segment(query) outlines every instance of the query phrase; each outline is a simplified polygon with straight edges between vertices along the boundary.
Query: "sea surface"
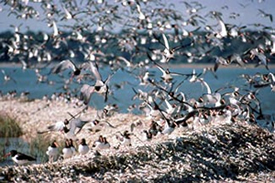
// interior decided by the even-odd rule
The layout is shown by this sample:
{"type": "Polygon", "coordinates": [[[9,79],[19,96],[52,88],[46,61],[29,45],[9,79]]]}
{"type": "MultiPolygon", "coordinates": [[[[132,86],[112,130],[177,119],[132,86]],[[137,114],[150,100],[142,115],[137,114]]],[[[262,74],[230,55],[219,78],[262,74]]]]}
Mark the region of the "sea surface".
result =
{"type": "MultiPolygon", "coordinates": [[[[30,69],[23,70],[19,67],[1,67],[4,71],[14,79],[7,82],[5,82],[2,73],[0,73],[0,89],[4,95],[9,91],[16,90],[18,95],[22,92],[29,92],[29,98],[34,99],[41,98],[45,95],[50,96],[54,93],[64,92],[63,85],[64,87],[64,81],[70,79],[70,72],[63,72],[63,77],[53,74],[48,75],[48,80],[53,81],[54,84],[42,83],[37,82],[37,78],[34,70],[30,69]]],[[[142,76],[143,71],[136,69],[134,71],[128,72],[121,70],[116,71],[113,75],[110,81],[110,90],[111,92],[106,103],[104,102],[104,98],[96,93],[92,95],[89,105],[99,110],[108,104],[116,104],[120,107],[120,112],[127,113],[127,108],[131,105],[140,103],[140,101],[132,99],[135,93],[132,88],[136,90],[140,89],[143,91],[150,91],[154,88],[151,86],[141,86],[139,78],[136,75],[141,73],[142,76]],[[121,86],[118,89],[117,85],[121,86]]],[[[240,76],[243,74],[254,75],[258,73],[267,74],[270,72],[274,73],[275,71],[274,66],[269,70],[263,67],[254,67],[242,68],[238,67],[234,68],[228,68],[219,68],[216,73],[217,77],[216,79],[211,72],[206,73],[203,77],[211,88],[212,92],[223,87],[233,86],[233,87],[237,87],[244,91],[243,93],[247,92],[246,90],[256,91],[256,89],[248,85],[247,81],[240,76]]],[[[177,83],[184,81],[177,92],[182,92],[186,95],[187,99],[193,98],[198,99],[203,94],[207,92],[206,88],[202,86],[200,82],[189,83],[189,79],[184,76],[175,76],[173,82],[177,83]]],[[[266,87],[264,88],[260,88],[257,92],[257,97],[261,102],[263,113],[274,113],[275,101],[275,92],[271,91],[270,87],[266,87]]],[[[185,67],[184,65],[176,66],[174,64],[170,71],[179,73],[190,74],[194,72],[201,73],[204,68],[196,67],[192,68],[192,66],[185,67]]],[[[84,83],[92,85],[94,84],[94,80],[87,80],[81,83],[77,83],[76,81],[69,85],[69,91],[75,95],[79,96],[79,90],[84,83]]],[[[160,82],[161,71],[157,68],[147,68],[152,78],[156,81],[160,82]]],[[[100,68],[99,71],[104,79],[108,77],[109,74],[114,73],[107,67],[105,68],[100,68]]],[[[50,68],[47,68],[41,71],[41,74],[46,75],[50,72],[50,68]]],[[[229,88],[226,90],[221,90],[221,94],[227,91],[233,91],[233,88],[229,88]]],[[[133,113],[139,113],[140,111],[134,109],[133,113]]]]}

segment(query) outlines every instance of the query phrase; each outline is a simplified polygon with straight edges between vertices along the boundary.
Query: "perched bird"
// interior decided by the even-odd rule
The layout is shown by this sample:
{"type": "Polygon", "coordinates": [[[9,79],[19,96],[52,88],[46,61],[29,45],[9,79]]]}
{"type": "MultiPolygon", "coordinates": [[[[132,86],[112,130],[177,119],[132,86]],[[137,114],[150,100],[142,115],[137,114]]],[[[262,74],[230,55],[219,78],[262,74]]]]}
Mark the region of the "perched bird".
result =
{"type": "Polygon", "coordinates": [[[105,136],[104,138],[102,135],[100,135],[98,140],[94,142],[93,148],[94,147],[96,149],[106,149],[110,148],[110,145],[105,136]]]}
{"type": "Polygon", "coordinates": [[[73,144],[73,139],[69,139],[70,148],[71,148],[73,156],[74,155],[76,154],[76,149],[74,145],[73,144]]]}
{"type": "Polygon", "coordinates": [[[116,138],[120,140],[120,145],[129,146],[131,146],[131,140],[130,135],[131,135],[128,131],[127,129],[126,132],[125,130],[123,134],[122,135],[119,131],[120,136],[117,135],[116,138]]]}
{"type": "Polygon", "coordinates": [[[33,163],[37,160],[36,159],[32,157],[16,151],[17,150],[11,150],[7,155],[6,153],[5,157],[11,156],[13,161],[17,164],[20,165],[25,165],[33,163]]]}
{"type": "Polygon", "coordinates": [[[46,153],[49,157],[49,161],[52,162],[56,161],[58,157],[59,152],[58,149],[58,145],[55,139],[50,146],[49,146],[47,151],[46,152],[46,153]]]}
{"type": "Polygon", "coordinates": [[[162,131],[160,132],[163,134],[168,134],[168,135],[172,133],[174,130],[176,126],[177,128],[177,124],[173,121],[168,120],[170,119],[165,119],[165,124],[162,131]]]}
{"type": "Polygon", "coordinates": [[[143,130],[143,132],[145,135],[145,140],[148,141],[152,140],[153,134],[152,135],[151,131],[143,130]]]}
{"type": "Polygon", "coordinates": [[[82,138],[78,147],[78,152],[82,155],[83,155],[87,154],[89,150],[89,147],[86,143],[86,141],[83,137],[83,140],[82,138]]]}
{"type": "Polygon", "coordinates": [[[62,150],[63,156],[64,159],[71,158],[73,156],[73,152],[71,146],[70,140],[68,139],[67,138],[65,142],[65,146],[62,150]]]}

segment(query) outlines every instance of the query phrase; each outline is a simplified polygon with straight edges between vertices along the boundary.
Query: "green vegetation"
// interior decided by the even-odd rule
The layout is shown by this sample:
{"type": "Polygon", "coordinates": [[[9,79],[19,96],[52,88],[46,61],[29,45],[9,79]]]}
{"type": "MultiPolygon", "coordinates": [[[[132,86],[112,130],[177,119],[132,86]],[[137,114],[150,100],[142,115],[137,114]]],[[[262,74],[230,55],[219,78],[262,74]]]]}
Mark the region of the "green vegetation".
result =
{"type": "Polygon", "coordinates": [[[0,137],[7,138],[14,137],[18,137],[24,134],[16,119],[11,117],[7,115],[0,115],[0,137]]]}
{"type": "Polygon", "coordinates": [[[49,137],[41,135],[37,135],[36,137],[32,139],[32,140],[29,144],[30,155],[31,154],[32,154],[36,156],[38,160],[38,161],[43,163],[48,161],[48,155],[47,157],[46,152],[48,148],[48,147],[51,143],[51,141],[49,137]]]}

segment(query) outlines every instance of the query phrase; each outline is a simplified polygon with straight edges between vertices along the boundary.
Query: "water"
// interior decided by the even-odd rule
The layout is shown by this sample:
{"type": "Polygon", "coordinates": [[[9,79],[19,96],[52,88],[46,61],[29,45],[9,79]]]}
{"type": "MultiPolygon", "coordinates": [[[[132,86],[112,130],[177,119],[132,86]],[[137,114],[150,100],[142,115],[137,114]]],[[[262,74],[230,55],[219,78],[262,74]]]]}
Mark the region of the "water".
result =
{"type": "MultiPolygon", "coordinates": [[[[28,91],[30,92],[29,99],[41,98],[45,95],[51,96],[55,92],[64,92],[62,87],[65,79],[70,78],[70,73],[67,72],[63,73],[65,78],[61,78],[57,75],[52,74],[48,76],[48,79],[56,83],[52,85],[45,83],[38,83],[34,70],[29,69],[23,70],[17,67],[4,67],[6,68],[1,68],[17,82],[12,81],[4,82],[4,78],[0,76],[0,89],[4,94],[11,90],[15,90],[19,93],[28,91]]],[[[139,86],[139,79],[135,76],[143,72],[138,69],[131,73],[120,70],[114,73],[110,82],[110,86],[112,95],[109,96],[107,103],[104,103],[103,97],[97,94],[93,94],[89,105],[100,110],[107,104],[117,103],[122,113],[126,113],[129,105],[141,103],[137,100],[132,100],[134,93],[133,88],[145,91],[149,91],[153,89],[151,86],[139,86]],[[114,86],[117,84],[124,83],[127,82],[124,86],[118,89],[114,86]]],[[[256,91],[255,89],[244,86],[247,82],[239,77],[242,74],[256,75],[256,73],[267,74],[270,72],[274,73],[274,67],[269,71],[264,68],[259,67],[255,68],[219,68],[216,73],[218,78],[217,80],[211,73],[207,73],[204,77],[204,79],[209,85],[213,91],[222,87],[231,85],[256,91]]],[[[261,102],[262,108],[264,113],[274,113],[275,93],[271,91],[269,87],[259,89],[257,96],[261,102]]],[[[181,85],[179,91],[184,92],[188,99],[193,98],[197,99],[204,93],[206,93],[206,88],[199,83],[190,83],[188,79],[181,85]]],[[[173,66],[170,70],[175,72],[189,74],[193,73],[193,68],[181,66],[182,67],[177,67],[173,66]]],[[[161,71],[156,68],[151,68],[147,70],[155,76],[151,77],[160,82],[161,71]]],[[[79,91],[83,83],[80,84],[75,82],[70,85],[70,91],[76,91],[76,94],[79,95],[79,91]]],[[[108,67],[99,69],[99,71],[104,79],[112,72],[108,67]]],[[[174,82],[179,82],[183,80],[184,76],[175,76],[174,82]]],[[[41,74],[45,74],[49,73],[50,69],[46,68],[41,74]]],[[[196,73],[199,73],[203,70],[200,68],[195,68],[196,73]]],[[[87,81],[83,82],[92,85],[94,81],[87,81]]],[[[135,109],[134,113],[139,113],[139,111],[135,109]]]]}

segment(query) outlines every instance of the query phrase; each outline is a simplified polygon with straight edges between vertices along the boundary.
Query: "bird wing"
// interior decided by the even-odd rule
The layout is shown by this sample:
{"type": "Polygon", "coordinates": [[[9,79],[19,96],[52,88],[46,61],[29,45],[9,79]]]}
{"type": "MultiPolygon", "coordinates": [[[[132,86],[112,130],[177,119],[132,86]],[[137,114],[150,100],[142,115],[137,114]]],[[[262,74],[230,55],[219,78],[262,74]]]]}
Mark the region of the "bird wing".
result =
{"type": "Polygon", "coordinates": [[[70,68],[74,71],[76,70],[76,66],[72,61],[67,59],[68,60],[64,60],[62,61],[54,67],[52,68],[51,73],[52,73],[56,74],[61,72],[65,70],[66,69],[70,68]]]}
{"type": "Polygon", "coordinates": [[[53,131],[59,131],[64,130],[62,129],[66,126],[65,125],[63,121],[59,121],[57,122],[53,125],[48,126],[48,130],[53,131]]]}
{"type": "Polygon", "coordinates": [[[75,119],[73,119],[76,127],[81,128],[86,124],[91,121],[87,120],[82,120],[79,118],[75,119]]]}
{"type": "Polygon", "coordinates": [[[2,72],[5,77],[6,75],[6,74],[4,70],[2,68],[1,71],[2,72]]]}
{"type": "Polygon", "coordinates": [[[57,37],[59,33],[58,30],[57,26],[54,20],[52,24],[53,26],[53,34],[54,38],[56,35],[57,37]]]}
{"type": "Polygon", "coordinates": [[[84,104],[86,104],[86,106],[89,102],[91,95],[94,91],[94,86],[91,86],[87,84],[84,84],[80,90],[80,99],[83,100],[84,100],[84,104]]]}
{"type": "Polygon", "coordinates": [[[107,121],[106,120],[104,121],[100,121],[99,125],[102,126],[104,125],[101,123],[106,123],[104,124],[111,128],[117,128],[111,124],[107,121]]]}
{"type": "Polygon", "coordinates": [[[36,159],[32,157],[25,154],[21,153],[18,152],[17,155],[17,160],[24,160],[35,161],[36,159]]]}
{"type": "Polygon", "coordinates": [[[219,18],[218,21],[220,25],[221,29],[221,33],[220,31],[221,36],[226,36],[227,34],[227,30],[225,24],[222,20],[223,19],[219,18]]]}
{"type": "Polygon", "coordinates": [[[170,50],[169,44],[166,36],[164,35],[166,34],[162,34],[163,40],[164,40],[164,44],[166,48],[166,49],[170,50]]]}
{"type": "Polygon", "coordinates": [[[89,64],[90,62],[90,68],[94,75],[95,75],[96,79],[102,81],[102,78],[98,70],[97,64],[96,66],[93,62],[90,61],[89,64]]]}

